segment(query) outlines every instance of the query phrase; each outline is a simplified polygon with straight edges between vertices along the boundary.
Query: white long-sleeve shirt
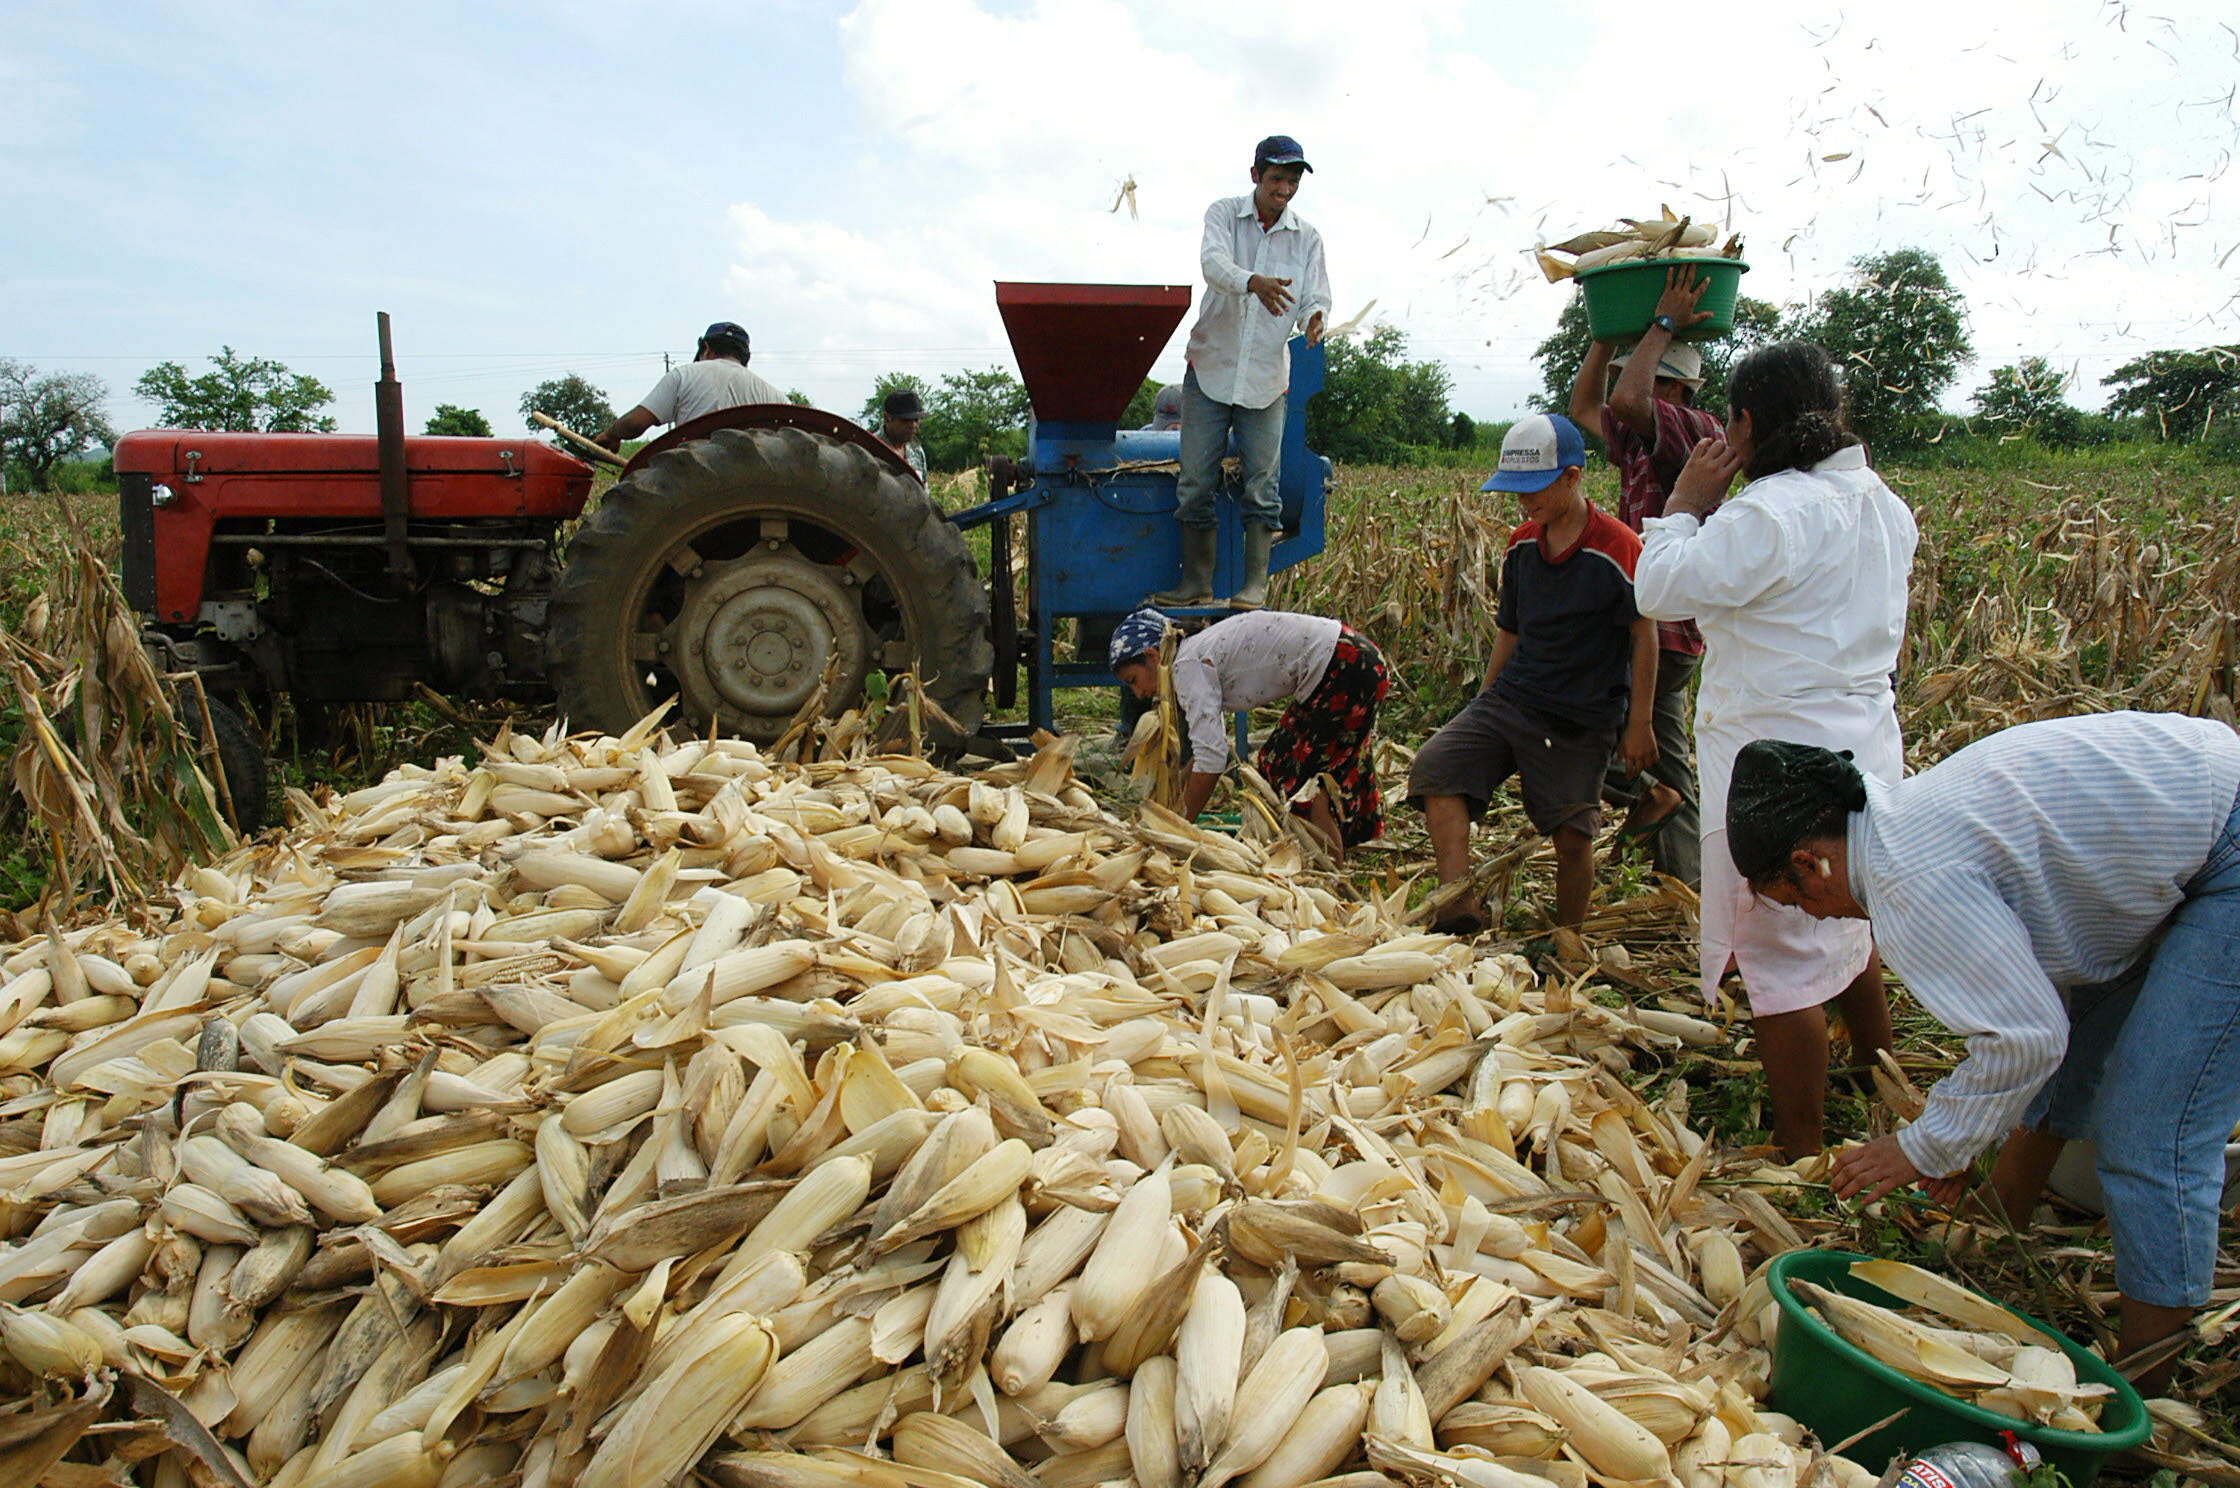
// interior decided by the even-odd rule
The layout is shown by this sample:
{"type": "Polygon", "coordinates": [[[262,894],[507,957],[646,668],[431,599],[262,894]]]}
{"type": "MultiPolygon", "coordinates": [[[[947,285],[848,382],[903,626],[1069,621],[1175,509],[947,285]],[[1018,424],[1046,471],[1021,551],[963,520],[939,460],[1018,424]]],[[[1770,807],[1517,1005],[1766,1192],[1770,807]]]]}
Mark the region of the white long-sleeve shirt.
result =
{"type": "Polygon", "coordinates": [[[1341,623],[1335,619],[1281,611],[1257,611],[1226,618],[1180,644],[1172,667],[1175,693],[1189,728],[1193,770],[1214,775],[1226,769],[1230,755],[1225,716],[1287,698],[1308,696],[1320,685],[1341,634],[1341,623]]]}
{"type": "Polygon", "coordinates": [[[1920,1172],[1936,1177],[1958,1170],[2013,1127],[2064,1056],[2070,1029],[2062,989],[2112,981],[2132,966],[2206,860],[2240,793],[2240,736],[2221,721],[2127,712],[2030,723],[1987,737],[1896,786],[1869,779],[1867,808],[1851,816],[1847,840],[1851,888],[1869,914],[1879,952],[1931,1014],[1967,1040],[1968,1057],[1930,1091],[1922,1117],[1897,1135],[1900,1147],[1920,1172]]]}
{"type": "Polygon", "coordinates": [[[1852,445],[1805,471],[1786,471],[1751,482],[1702,522],[1688,515],[1646,519],[1634,581],[1637,610],[1657,620],[1695,619],[1707,643],[1695,718],[1706,834],[1722,832],[1733,757],[1752,738],[1771,737],[1855,751],[1862,771],[1892,782],[1902,776],[1903,760],[1891,681],[1905,625],[1908,577],[1919,534],[1912,513],[1866,464],[1863,450],[1852,445]]]}
{"type": "Polygon", "coordinates": [[[1289,338],[1316,314],[1329,311],[1331,299],[1320,234],[1287,206],[1275,224],[1263,232],[1250,194],[1216,201],[1205,212],[1200,264],[1207,288],[1186,352],[1201,392],[1214,401],[1246,408],[1265,408],[1286,392],[1289,380],[1289,338]],[[1245,287],[1255,274],[1287,279],[1294,304],[1285,315],[1271,314],[1245,287]]]}

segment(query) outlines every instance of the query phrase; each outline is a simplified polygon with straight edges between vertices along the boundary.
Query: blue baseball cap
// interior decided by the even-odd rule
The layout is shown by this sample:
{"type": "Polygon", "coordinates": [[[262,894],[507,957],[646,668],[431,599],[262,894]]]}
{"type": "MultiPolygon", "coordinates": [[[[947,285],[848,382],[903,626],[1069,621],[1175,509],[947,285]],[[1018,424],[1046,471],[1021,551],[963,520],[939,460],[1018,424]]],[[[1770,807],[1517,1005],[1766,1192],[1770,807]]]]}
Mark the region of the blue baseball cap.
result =
{"type": "Polygon", "coordinates": [[[1253,166],[1298,164],[1309,173],[1314,169],[1306,160],[1301,145],[1292,137],[1279,134],[1265,138],[1256,147],[1253,166]]]}
{"type": "Polygon", "coordinates": [[[1557,480],[1567,467],[1584,467],[1586,452],[1582,435],[1572,421],[1561,415],[1539,414],[1515,422],[1504,437],[1497,470],[1486,481],[1480,490],[1528,493],[1540,491],[1557,480]]]}

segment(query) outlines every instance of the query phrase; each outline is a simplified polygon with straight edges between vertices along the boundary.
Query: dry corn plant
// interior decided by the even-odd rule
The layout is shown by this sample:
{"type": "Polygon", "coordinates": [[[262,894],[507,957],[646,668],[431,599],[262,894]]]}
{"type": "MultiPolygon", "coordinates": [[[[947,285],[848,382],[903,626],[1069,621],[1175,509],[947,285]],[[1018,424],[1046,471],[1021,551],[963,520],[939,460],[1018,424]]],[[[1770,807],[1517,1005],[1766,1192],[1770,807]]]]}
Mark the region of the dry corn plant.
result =
{"type": "Polygon", "coordinates": [[[1421,715],[1420,695],[1426,690],[1448,699],[1469,696],[1494,645],[1498,576],[1511,528],[1504,509],[1459,472],[1348,471],[1332,489],[1323,557],[1275,576],[1275,604],[1280,608],[1332,616],[1363,630],[1389,658],[1395,684],[1380,716],[1404,731],[1444,720],[1421,715]],[[1401,476],[1417,485],[1406,490],[1401,476]]]}
{"type": "MultiPolygon", "coordinates": [[[[21,630],[0,629],[0,657],[26,725],[9,766],[16,802],[44,856],[50,883],[66,895],[95,887],[112,903],[152,890],[187,862],[222,853],[234,844],[211,782],[221,777],[206,706],[187,710],[203,727],[190,730],[139,639],[136,621],[108,569],[86,546],[74,542],[66,559],[52,568],[52,587],[28,608],[21,630]]],[[[177,679],[199,703],[199,678],[177,679]]]]}
{"type": "Polygon", "coordinates": [[[2118,516],[2106,502],[2068,501],[2044,514],[2016,519],[1991,499],[1925,526],[1914,572],[1907,656],[1899,695],[1910,751],[1917,764],[1932,762],[1988,732],[2035,719],[2122,708],[2183,712],[2240,725],[2240,519],[2229,513],[2195,516],[2166,511],[2150,526],[2133,513],[2118,516]]]}

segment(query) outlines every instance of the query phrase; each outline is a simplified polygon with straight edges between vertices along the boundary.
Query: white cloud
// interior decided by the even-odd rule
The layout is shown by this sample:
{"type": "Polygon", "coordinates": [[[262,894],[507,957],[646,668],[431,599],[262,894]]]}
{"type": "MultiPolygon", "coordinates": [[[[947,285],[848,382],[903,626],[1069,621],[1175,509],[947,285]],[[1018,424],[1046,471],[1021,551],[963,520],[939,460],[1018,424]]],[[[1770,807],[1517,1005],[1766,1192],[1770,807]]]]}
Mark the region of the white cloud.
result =
{"type": "MultiPolygon", "coordinates": [[[[2085,369],[2079,396],[2098,402],[2097,375],[2145,347],[2229,337],[2237,318],[2216,256],[2240,238],[2240,222],[2216,181],[2236,148],[2224,33],[2208,0],[2177,4],[2168,23],[2084,0],[1963,12],[1945,0],[1896,0],[1871,12],[1754,0],[1680,23],[1668,6],[1618,0],[1542,15],[1472,6],[1315,0],[1284,6],[1279,29],[1261,13],[1171,0],[864,1],[837,23],[843,81],[885,170],[922,179],[913,221],[801,228],[776,259],[846,266],[850,287],[822,294],[814,270],[740,265],[838,318],[823,329],[829,344],[925,335],[987,346],[993,324],[991,278],[1194,282],[1197,223],[1207,200],[1244,189],[1249,143],[1272,128],[1296,134],[1316,164],[1298,206],[1325,234],[1341,317],[1369,301],[1456,372],[1457,404],[1485,414],[1511,411],[1538,381],[1529,356],[1563,304],[1530,267],[1532,243],[1670,204],[1748,234],[1751,295],[1786,303],[1838,283],[1858,255],[1913,244],[1936,253],[1970,300],[1982,372],[2032,352],[2085,369]],[[1106,210],[1121,179],[1134,179],[1139,219],[1106,210]]],[[[754,228],[768,254],[789,229],[766,219],[754,228]]]]}

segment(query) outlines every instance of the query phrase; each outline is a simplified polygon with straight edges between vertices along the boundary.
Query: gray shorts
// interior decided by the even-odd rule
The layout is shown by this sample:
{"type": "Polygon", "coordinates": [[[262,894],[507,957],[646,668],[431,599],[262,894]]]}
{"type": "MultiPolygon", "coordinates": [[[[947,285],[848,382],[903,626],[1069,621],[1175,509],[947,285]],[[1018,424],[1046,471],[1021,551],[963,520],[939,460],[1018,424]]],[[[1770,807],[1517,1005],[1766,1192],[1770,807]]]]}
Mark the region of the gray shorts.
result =
{"type": "Polygon", "coordinates": [[[1524,810],[1535,829],[1549,835],[1567,825],[1592,836],[1601,827],[1600,785],[1617,741],[1615,732],[1583,729],[1520,706],[1486,688],[1424,744],[1416,757],[1409,777],[1408,800],[1418,809],[1426,796],[1462,797],[1474,817],[1482,813],[1491,797],[1512,776],[1517,777],[1524,810]]]}

